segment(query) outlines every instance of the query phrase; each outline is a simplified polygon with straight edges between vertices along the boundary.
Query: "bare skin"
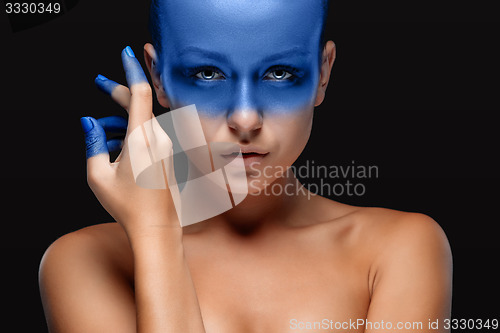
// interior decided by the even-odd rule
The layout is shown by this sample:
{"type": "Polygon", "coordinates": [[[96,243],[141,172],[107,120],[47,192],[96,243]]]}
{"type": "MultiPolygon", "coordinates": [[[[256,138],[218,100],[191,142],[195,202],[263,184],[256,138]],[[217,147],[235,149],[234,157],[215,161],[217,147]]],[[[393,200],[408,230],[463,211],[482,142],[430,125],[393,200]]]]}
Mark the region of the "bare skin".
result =
{"type": "MultiPolygon", "coordinates": [[[[202,223],[185,228],[183,238],[185,255],[197,293],[206,332],[291,332],[291,319],[301,322],[312,322],[326,319],[341,322],[367,318],[373,322],[422,322],[424,330],[415,330],[423,333],[429,320],[449,318],[451,287],[451,254],[446,237],[437,224],[427,216],[377,208],[363,208],[346,205],[317,196],[310,200],[302,198],[297,201],[297,209],[309,212],[290,221],[270,221],[258,226],[229,225],[220,219],[202,223]]],[[[43,261],[42,280],[42,296],[45,301],[51,332],[135,332],[134,280],[133,257],[127,236],[118,223],[106,223],[85,228],[64,236],[55,242],[48,250],[43,261]]],[[[363,327],[344,331],[365,332],[363,327]]],[[[366,332],[385,332],[378,329],[366,332]]]]}

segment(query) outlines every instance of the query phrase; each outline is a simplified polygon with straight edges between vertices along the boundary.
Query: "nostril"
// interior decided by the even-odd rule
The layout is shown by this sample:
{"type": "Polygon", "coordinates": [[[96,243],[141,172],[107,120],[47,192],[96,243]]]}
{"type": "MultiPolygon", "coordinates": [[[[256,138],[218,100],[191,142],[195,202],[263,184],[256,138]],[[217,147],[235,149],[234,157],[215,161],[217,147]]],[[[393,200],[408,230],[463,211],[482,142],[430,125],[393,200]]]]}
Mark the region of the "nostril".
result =
{"type": "Polygon", "coordinates": [[[253,109],[240,109],[235,111],[229,115],[228,120],[228,126],[238,131],[245,132],[250,132],[261,128],[262,126],[263,119],[261,115],[257,110],[253,109]]]}

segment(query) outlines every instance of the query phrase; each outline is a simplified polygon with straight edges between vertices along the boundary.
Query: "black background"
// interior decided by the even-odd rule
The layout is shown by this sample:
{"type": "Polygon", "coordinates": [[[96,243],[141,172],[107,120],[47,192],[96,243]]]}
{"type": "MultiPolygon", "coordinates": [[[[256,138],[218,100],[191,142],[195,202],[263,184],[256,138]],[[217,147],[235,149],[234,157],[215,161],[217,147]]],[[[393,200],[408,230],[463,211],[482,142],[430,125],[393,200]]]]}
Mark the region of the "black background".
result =
{"type": "MultiPolygon", "coordinates": [[[[428,214],[440,224],[448,236],[454,256],[453,318],[499,318],[498,255],[500,246],[497,240],[499,229],[498,205],[500,180],[498,173],[498,91],[499,27],[492,1],[348,1],[333,2],[326,35],[337,44],[337,56],[325,103],[316,109],[313,132],[309,143],[297,164],[314,160],[317,165],[377,165],[380,177],[362,181],[367,191],[362,197],[344,195],[333,199],[350,204],[382,207],[428,214]]],[[[99,204],[86,184],[83,137],[78,118],[87,115],[97,117],[126,113],[94,87],[94,78],[98,73],[125,83],[119,52],[127,45],[131,46],[142,63],[142,45],[150,40],[147,30],[148,2],[74,0],[68,2],[63,15],[30,28],[20,29],[29,17],[9,19],[2,8],[0,19],[2,84],[0,106],[2,157],[1,169],[2,199],[1,284],[3,295],[2,323],[19,331],[46,331],[37,282],[38,265],[45,249],[59,236],[82,227],[112,220],[99,204]]]]}

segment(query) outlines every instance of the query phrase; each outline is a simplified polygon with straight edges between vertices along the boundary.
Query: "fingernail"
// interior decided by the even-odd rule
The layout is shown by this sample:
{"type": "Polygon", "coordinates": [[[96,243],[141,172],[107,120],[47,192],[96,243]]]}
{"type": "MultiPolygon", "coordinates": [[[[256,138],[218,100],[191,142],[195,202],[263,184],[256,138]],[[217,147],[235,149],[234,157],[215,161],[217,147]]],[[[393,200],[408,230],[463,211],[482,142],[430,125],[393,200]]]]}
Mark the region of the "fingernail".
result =
{"type": "Polygon", "coordinates": [[[82,128],[85,134],[92,130],[94,126],[92,122],[89,118],[90,117],[83,117],[80,119],[82,128]]]}
{"type": "Polygon", "coordinates": [[[131,46],[127,46],[125,49],[125,53],[126,52],[128,56],[133,57],[135,57],[135,55],[131,48],[129,47],[131,46]]]}
{"type": "Polygon", "coordinates": [[[98,81],[99,80],[104,81],[108,80],[106,77],[100,74],[97,76],[98,81]]]}

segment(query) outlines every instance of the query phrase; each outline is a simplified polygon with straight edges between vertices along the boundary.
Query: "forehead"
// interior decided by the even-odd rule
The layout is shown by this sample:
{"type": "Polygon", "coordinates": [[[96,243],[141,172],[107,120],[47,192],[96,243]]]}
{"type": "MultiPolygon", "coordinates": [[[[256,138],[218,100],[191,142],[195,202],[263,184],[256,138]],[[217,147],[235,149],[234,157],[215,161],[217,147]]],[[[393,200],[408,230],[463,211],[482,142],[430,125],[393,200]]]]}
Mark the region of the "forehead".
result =
{"type": "Polygon", "coordinates": [[[159,18],[159,23],[162,34],[163,54],[173,55],[182,50],[193,46],[204,49],[213,50],[226,55],[234,61],[238,61],[243,58],[266,56],[271,52],[275,53],[292,49],[300,49],[306,53],[316,54],[319,50],[319,40],[321,33],[323,16],[322,1],[318,0],[165,0],[161,0],[159,18]]]}

